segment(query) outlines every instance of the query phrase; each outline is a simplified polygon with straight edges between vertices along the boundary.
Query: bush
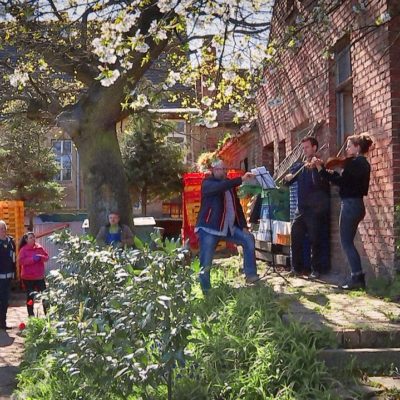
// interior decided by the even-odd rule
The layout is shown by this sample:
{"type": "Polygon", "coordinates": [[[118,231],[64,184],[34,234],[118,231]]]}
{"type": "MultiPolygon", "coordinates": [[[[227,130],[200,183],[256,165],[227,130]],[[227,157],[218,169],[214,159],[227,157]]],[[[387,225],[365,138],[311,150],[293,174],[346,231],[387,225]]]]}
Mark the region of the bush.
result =
{"type": "MultiPolygon", "coordinates": [[[[159,250],[151,251],[143,247],[139,250],[122,251],[109,248],[100,250],[87,238],[70,237],[65,235],[58,238],[64,245],[59,258],[60,269],[50,274],[48,300],[51,305],[50,318],[55,321],[56,335],[59,345],[51,351],[51,368],[58,370],[56,375],[74,382],[71,390],[59,391],[56,385],[52,385],[54,392],[41,398],[62,399],[89,398],[126,399],[136,393],[144,394],[162,391],[171,393],[174,367],[184,361],[184,351],[191,328],[191,269],[185,262],[186,252],[171,242],[162,243],[158,240],[159,250]]],[[[43,331],[37,335],[39,341],[44,340],[43,331]]],[[[45,355],[37,360],[43,364],[45,355]]],[[[41,375],[39,380],[47,380],[46,376],[41,375]]],[[[26,396],[28,388],[22,388],[26,396]]],[[[33,328],[27,329],[30,336],[33,328]]]]}
{"type": "Polygon", "coordinates": [[[273,292],[269,287],[235,288],[223,282],[225,278],[220,270],[214,273],[215,287],[206,298],[192,295],[193,271],[199,264],[187,265],[185,252],[174,243],[157,241],[158,250],[152,251],[139,245],[140,249],[126,251],[97,248],[89,239],[69,237],[65,235],[59,238],[64,245],[59,258],[60,269],[49,276],[48,300],[51,305],[49,321],[31,320],[26,331],[26,355],[19,381],[18,399],[32,399],[57,400],[62,399],[159,400],[172,399],[187,400],[270,399],[291,400],[330,399],[324,366],[316,360],[316,349],[326,344],[326,338],[298,324],[284,324],[280,318],[281,310],[273,292]]]}

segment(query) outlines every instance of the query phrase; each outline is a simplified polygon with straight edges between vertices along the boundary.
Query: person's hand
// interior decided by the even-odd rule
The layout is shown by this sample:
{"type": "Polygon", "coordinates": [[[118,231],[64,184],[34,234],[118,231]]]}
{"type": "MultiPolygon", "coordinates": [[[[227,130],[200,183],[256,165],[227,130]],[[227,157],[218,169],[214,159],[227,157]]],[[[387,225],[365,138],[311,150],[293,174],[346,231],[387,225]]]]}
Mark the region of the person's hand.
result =
{"type": "Polygon", "coordinates": [[[36,262],[40,261],[42,258],[42,256],[38,254],[37,254],[33,256],[33,261],[36,262]]]}
{"type": "Polygon", "coordinates": [[[311,165],[316,167],[318,170],[318,171],[322,170],[323,165],[323,161],[320,159],[314,156],[311,160],[311,165]]]}
{"type": "Polygon", "coordinates": [[[250,180],[254,179],[255,175],[250,172],[246,172],[242,177],[242,181],[245,182],[252,181],[250,180]]]}
{"type": "Polygon", "coordinates": [[[293,174],[290,173],[288,174],[284,177],[284,179],[286,182],[290,182],[293,178],[293,174]]]}

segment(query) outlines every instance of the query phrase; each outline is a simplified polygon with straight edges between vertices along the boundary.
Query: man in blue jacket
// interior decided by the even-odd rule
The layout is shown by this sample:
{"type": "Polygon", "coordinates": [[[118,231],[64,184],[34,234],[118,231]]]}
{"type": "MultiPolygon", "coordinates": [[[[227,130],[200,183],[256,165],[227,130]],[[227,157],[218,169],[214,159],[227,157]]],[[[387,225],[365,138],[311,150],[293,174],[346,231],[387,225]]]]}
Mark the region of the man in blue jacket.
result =
{"type": "Polygon", "coordinates": [[[16,263],[15,251],[16,247],[13,238],[7,235],[7,224],[2,220],[0,220],[0,330],[12,329],[6,325],[6,317],[8,306],[11,282],[12,278],[14,278],[16,263]]]}
{"type": "Polygon", "coordinates": [[[207,293],[211,287],[210,278],[210,273],[215,249],[219,241],[223,240],[234,243],[243,247],[244,264],[244,271],[247,283],[253,283],[259,279],[257,274],[255,254],[255,243],[253,235],[248,232],[244,213],[234,188],[249,180],[253,179],[254,175],[248,172],[241,177],[231,179],[227,179],[226,173],[227,169],[221,160],[217,160],[212,163],[211,168],[211,176],[203,180],[201,191],[201,205],[196,226],[196,231],[199,237],[200,251],[200,266],[201,268],[199,276],[200,283],[203,293],[207,293]]]}

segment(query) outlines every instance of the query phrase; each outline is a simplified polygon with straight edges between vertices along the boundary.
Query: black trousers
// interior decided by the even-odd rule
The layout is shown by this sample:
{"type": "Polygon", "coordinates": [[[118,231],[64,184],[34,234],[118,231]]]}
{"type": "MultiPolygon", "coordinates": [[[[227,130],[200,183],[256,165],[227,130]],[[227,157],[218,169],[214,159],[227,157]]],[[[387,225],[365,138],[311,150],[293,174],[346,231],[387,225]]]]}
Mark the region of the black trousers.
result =
{"type": "MultiPolygon", "coordinates": [[[[30,316],[34,316],[34,300],[37,293],[40,292],[44,291],[46,289],[46,285],[44,279],[40,279],[42,280],[23,280],[23,283],[26,291],[27,299],[27,307],[28,315],[30,316]]],[[[42,302],[44,313],[46,314],[47,310],[47,306],[45,302],[42,302]]]]}
{"type": "Polygon", "coordinates": [[[6,316],[8,307],[10,292],[11,283],[11,279],[0,279],[0,327],[5,327],[6,325],[6,316]]]}
{"type": "Polygon", "coordinates": [[[327,213],[315,212],[311,209],[297,212],[293,222],[291,232],[292,270],[293,269],[298,272],[304,271],[304,251],[303,246],[306,235],[308,235],[311,247],[311,270],[320,273],[326,272],[327,266],[324,266],[322,262],[322,241],[324,240],[323,229],[325,229],[329,219],[329,215],[327,213]]]}

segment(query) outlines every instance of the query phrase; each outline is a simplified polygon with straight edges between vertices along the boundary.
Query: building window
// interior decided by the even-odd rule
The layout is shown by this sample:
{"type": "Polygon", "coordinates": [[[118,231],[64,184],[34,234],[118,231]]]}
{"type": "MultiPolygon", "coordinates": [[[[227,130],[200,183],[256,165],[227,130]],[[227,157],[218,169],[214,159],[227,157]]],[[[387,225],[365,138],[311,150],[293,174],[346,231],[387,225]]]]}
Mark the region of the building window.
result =
{"type": "MultiPolygon", "coordinates": [[[[174,128],[173,132],[168,135],[168,139],[176,143],[181,145],[184,149],[186,149],[187,145],[186,122],[183,120],[170,120],[168,121],[174,128]]],[[[186,164],[187,160],[187,152],[185,151],[184,154],[184,158],[183,160],[186,164]]]]}
{"type": "Polygon", "coordinates": [[[240,170],[248,172],[249,170],[249,166],[248,159],[247,157],[241,161],[240,162],[240,170]]]}
{"type": "Polygon", "coordinates": [[[352,76],[351,59],[350,46],[348,45],[335,54],[336,92],[337,122],[337,143],[339,147],[343,144],[346,137],[354,133],[353,97],[353,89],[352,76]]]}
{"type": "Polygon", "coordinates": [[[60,181],[71,181],[72,171],[72,140],[52,140],[52,146],[53,150],[56,156],[56,161],[59,166],[59,173],[56,175],[55,180],[60,181]]]}
{"type": "Polygon", "coordinates": [[[280,141],[279,140],[278,147],[278,152],[279,160],[279,164],[285,159],[286,155],[286,143],[285,139],[280,141]]]}
{"type": "Polygon", "coordinates": [[[274,171],[274,146],[273,142],[268,145],[263,147],[262,156],[262,160],[263,164],[271,175],[273,175],[274,171]]]}

